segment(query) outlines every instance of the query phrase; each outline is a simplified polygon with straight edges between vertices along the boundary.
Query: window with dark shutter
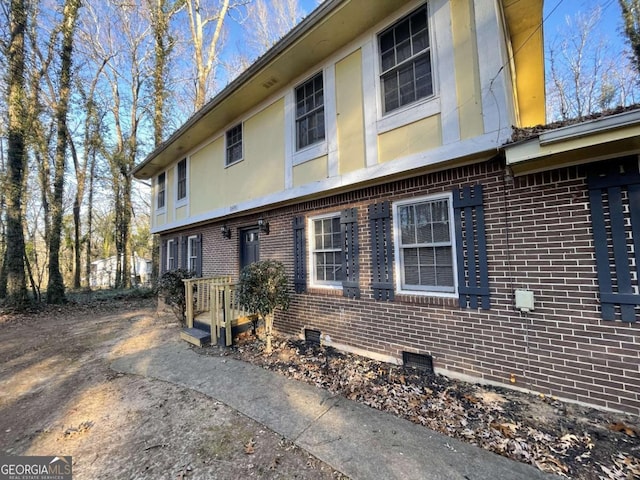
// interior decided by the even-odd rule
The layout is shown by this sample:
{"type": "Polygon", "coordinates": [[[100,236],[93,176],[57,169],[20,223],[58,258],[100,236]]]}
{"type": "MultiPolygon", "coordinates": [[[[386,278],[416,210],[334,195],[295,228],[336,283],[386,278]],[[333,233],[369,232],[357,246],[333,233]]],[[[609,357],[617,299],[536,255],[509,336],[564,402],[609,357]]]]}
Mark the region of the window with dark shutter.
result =
{"type": "Polygon", "coordinates": [[[294,243],[294,287],[296,293],[302,293],[306,291],[306,259],[305,236],[305,217],[295,217],[293,221],[294,243]]]}
{"type": "Polygon", "coordinates": [[[342,211],[340,219],[343,246],[342,261],[343,281],[342,279],[343,296],[350,298],[360,298],[359,277],[359,256],[358,233],[358,224],[357,220],[358,212],[357,208],[350,208],[342,211]]]}
{"type": "Polygon", "coordinates": [[[635,322],[640,314],[640,175],[637,157],[627,157],[618,162],[611,161],[591,169],[588,178],[589,195],[602,316],[603,320],[614,320],[619,319],[625,322],[635,322]]]}
{"type": "Polygon", "coordinates": [[[455,226],[457,265],[459,304],[461,308],[478,308],[479,304],[483,309],[490,309],[490,298],[484,213],[483,202],[483,185],[477,185],[473,187],[467,186],[462,189],[454,189],[453,194],[454,220],[455,226]]]}
{"type": "Polygon", "coordinates": [[[379,300],[394,300],[393,267],[391,215],[391,210],[389,202],[371,204],[368,208],[371,237],[372,261],[372,287],[374,299],[379,300]]]}

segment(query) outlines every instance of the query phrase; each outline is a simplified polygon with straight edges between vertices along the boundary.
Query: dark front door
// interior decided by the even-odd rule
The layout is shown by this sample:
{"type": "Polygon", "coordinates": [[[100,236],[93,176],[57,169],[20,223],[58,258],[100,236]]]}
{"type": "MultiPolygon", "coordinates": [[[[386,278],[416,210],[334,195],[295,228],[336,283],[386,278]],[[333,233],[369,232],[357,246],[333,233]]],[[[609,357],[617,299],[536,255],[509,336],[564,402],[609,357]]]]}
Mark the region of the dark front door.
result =
{"type": "Polygon", "coordinates": [[[241,230],[240,249],[240,266],[241,270],[246,266],[252,263],[259,261],[259,232],[258,228],[247,229],[241,230]]]}

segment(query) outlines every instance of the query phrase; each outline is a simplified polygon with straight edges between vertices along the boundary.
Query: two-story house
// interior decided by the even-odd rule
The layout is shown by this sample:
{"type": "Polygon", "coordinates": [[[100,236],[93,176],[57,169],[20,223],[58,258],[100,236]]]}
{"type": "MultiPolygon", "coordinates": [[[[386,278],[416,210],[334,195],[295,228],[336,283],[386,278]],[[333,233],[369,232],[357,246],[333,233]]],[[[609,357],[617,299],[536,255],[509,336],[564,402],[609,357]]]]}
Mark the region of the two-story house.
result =
{"type": "Polygon", "coordinates": [[[525,129],[545,121],[542,0],[327,0],[182,126],[135,169],[134,176],[153,181],[152,231],[161,237],[161,271],[185,265],[203,276],[230,275],[236,279],[243,266],[259,259],[282,260],[291,278],[293,300],[290,310],[276,314],[275,328],[283,334],[319,336],[325,344],[387,361],[426,364],[447,375],[531,390],[604,407],[640,413],[640,294],[640,175],[638,171],[640,111],[634,110],[556,129],[525,129]]]}

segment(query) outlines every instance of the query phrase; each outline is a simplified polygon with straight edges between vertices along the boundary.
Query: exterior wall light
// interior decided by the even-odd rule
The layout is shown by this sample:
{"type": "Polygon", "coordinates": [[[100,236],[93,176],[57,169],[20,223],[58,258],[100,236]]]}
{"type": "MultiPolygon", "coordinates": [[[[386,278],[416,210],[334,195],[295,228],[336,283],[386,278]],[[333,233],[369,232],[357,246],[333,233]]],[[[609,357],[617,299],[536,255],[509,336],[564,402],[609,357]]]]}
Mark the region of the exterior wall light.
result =
{"type": "Polygon", "coordinates": [[[221,228],[221,233],[223,238],[230,239],[231,237],[231,230],[225,223],[221,228]]]}
{"type": "Polygon", "coordinates": [[[268,235],[270,231],[269,227],[269,223],[265,221],[261,216],[258,220],[258,224],[259,230],[260,232],[265,234],[268,235]]]}

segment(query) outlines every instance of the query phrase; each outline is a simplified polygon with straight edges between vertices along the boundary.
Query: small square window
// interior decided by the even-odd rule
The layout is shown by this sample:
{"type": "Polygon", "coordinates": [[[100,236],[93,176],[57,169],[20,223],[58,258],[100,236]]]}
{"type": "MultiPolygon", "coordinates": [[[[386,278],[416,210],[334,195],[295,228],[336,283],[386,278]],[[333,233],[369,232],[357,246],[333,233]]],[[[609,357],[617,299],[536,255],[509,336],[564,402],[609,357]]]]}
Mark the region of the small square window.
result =
{"type": "Polygon", "coordinates": [[[226,131],[226,165],[229,165],[243,159],[243,128],[241,123],[226,131]]]}

